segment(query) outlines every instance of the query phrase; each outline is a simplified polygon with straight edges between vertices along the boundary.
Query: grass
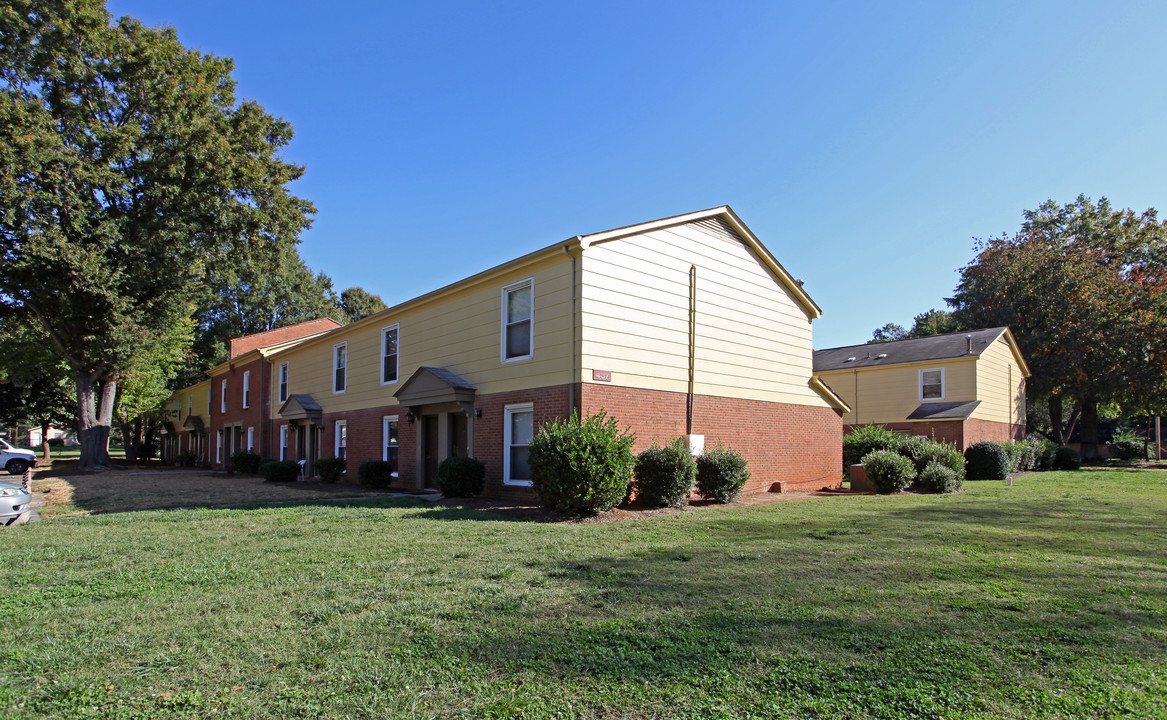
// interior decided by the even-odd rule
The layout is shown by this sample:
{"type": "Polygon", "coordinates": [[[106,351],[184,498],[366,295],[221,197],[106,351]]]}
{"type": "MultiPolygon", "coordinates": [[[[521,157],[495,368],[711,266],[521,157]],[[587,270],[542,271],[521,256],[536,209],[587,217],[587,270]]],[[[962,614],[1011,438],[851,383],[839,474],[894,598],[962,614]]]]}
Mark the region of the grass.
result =
{"type": "Polygon", "coordinates": [[[706,509],[618,523],[532,523],[406,499],[349,502],[347,506],[125,513],[57,519],[0,532],[0,625],[0,713],[9,717],[486,718],[1167,718],[1167,473],[1160,471],[1085,471],[1022,475],[1011,488],[996,482],[969,483],[959,496],[858,496],[706,509]]]}
{"type": "Polygon", "coordinates": [[[229,475],[202,469],[181,469],[164,467],[155,464],[126,467],[107,472],[53,476],[50,471],[38,471],[33,482],[33,492],[45,502],[40,511],[45,519],[146,510],[285,502],[311,502],[331,497],[367,496],[376,492],[351,484],[330,485],[291,483],[270,483],[256,475],[229,475]]]}

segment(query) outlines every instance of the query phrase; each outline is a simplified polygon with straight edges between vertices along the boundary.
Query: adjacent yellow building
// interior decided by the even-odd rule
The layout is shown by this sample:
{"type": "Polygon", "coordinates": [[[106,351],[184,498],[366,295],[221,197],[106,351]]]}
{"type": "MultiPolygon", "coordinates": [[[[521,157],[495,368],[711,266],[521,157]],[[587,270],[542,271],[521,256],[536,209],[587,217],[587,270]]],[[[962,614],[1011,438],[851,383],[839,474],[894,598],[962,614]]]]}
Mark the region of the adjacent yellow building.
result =
{"type": "Polygon", "coordinates": [[[963,449],[980,440],[1023,439],[1026,420],[1025,381],[1030,373],[1009,328],[1001,327],[967,332],[897,341],[818,350],[814,354],[814,374],[849,406],[842,419],[846,428],[876,424],[917,435],[927,435],[954,443],[963,449]]]}

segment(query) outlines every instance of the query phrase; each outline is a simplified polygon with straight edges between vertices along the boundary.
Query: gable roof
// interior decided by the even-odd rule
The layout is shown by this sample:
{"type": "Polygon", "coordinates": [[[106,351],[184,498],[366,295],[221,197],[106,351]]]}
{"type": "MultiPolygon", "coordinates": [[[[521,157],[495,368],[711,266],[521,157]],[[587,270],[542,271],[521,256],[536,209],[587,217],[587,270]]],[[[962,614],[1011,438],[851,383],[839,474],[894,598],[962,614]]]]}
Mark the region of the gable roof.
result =
{"type": "Polygon", "coordinates": [[[979,330],[880,343],[847,346],[814,351],[813,357],[813,370],[817,373],[843,369],[877,367],[890,365],[971,357],[978,357],[997,340],[1004,335],[1025,375],[1029,373],[1010,331],[1006,326],[979,330]]]}
{"type": "Polygon", "coordinates": [[[473,402],[478,388],[445,368],[423,366],[418,368],[408,380],[404,382],[394,395],[400,405],[407,406],[448,402],[473,402]]]}
{"type": "MultiPolygon", "coordinates": [[[[588,235],[580,235],[558,242],[373,314],[349,324],[309,338],[294,347],[300,349],[331,340],[335,334],[349,331],[384,322],[405,311],[494,279],[502,275],[554,256],[563,257],[564,252],[583,251],[592,245],[674,226],[715,218],[721,219],[757,256],[791,294],[812,320],[821,317],[822,310],[803,289],[801,285],[769,252],[729,206],[720,206],[714,208],[665,218],[588,235]]],[[[281,348],[272,354],[278,354],[292,348],[281,348]]]]}
{"type": "Polygon", "coordinates": [[[279,344],[341,327],[342,323],[330,318],[320,318],[235,338],[230,339],[229,359],[234,359],[248,352],[265,347],[279,344]]]}

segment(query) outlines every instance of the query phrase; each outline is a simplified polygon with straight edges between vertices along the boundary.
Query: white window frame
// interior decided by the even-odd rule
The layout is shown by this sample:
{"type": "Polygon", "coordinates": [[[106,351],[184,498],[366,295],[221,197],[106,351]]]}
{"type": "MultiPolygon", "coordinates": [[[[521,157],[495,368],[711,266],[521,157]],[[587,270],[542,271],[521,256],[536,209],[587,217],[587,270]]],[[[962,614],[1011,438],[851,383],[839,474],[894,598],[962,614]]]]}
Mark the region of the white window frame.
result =
{"type": "Polygon", "coordinates": [[[922,402],[937,402],[945,400],[946,396],[946,379],[944,366],[937,368],[923,368],[919,370],[918,383],[918,388],[919,400],[922,402]],[[940,388],[941,392],[939,397],[927,398],[924,397],[924,373],[940,371],[940,388]]]}
{"type": "Polygon", "coordinates": [[[281,404],[287,401],[289,396],[289,384],[290,376],[289,363],[286,361],[279,365],[278,390],[279,401],[281,404]]]}
{"type": "Polygon", "coordinates": [[[217,431],[216,460],[217,465],[222,462],[222,453],[224,437],[224,431],[222,428],[217,431]]]}
{"type": "Polygon", "coordinates": [[[507,363],[532,359],[534,350],[534,278],[532,277],[503,287],[501,291],[500,344],[500,359],[501,363],[507,363]],[[531,303],[529,323],[529,351],[526,355],[507,357],[508,300],[509,294],[525,287],[529,288],[531,299],[531,303]]]}
{"type": "Polygon", "coordinates": [[[341,440],[344,439],[345,456],[347,457],[347,420],[337,420],[334,425],[334,452],[333,457],[337,458],[341,457],[340,452],[342,445],[341,440]]]}
{"type": "Polygon", "coordinates": [[[504,471],[503,481],[505,485],[530,487],[533,483],[529,480],[511,480],[511,473],[512,421],[512,415],[523,412],[532,412],[532,434],[534,434],[533,402],[520,403],[504,405],[504,445],[503,449],[504,471]]]}
{"type": "Polygon", "coordinates": [[[332,372],[332,388],[333,394],[344,394],[347,390],[347,377],[348,355],[347,341],[336,343],[333,347],[332,372]],[[344,387],[340,389],[337,388],[338,371],[342,369],[338,364],[338,351],[343,347],[345,360],[344,371],[344,387]]]}
{"type": "Polygon", "coordinates": [[[250,405],[250,370],[244,372],[243,377],[243,384],[242,407],[244,409],[248,409],[250,405]]]}
{"type": "Polygon", "coordinates": [[[400,356],[400,330],[399,323],[398,323],[381,328],[381,346],[380,385],[385,386],[399,383],[400,356]],[[394,379],[389,381],[385,380],[386,360],[386,349],[387,351],[386,334],[391,331],[396,332],[396,352],[394,356],[394,379]]]}
{"type": "Polygon", "coordinates": [[[227,380],[228,379],[224,378],[221,383],[221,402],[220,404],[221,414],[225,414],[227,411],[227,380]]]}
{"type": "Polygon", "coordinates": [[[280,460],[285,462],[288,458],[287,454],[289,435],[289,426],[285,424],[280,426],[280,460]]]}
{"type": "Polygon", "coordinates": [[[193,395],[188,396],[187,413],[188,418],[193,415],[193,395]]]}
{"type": "Polygon", "coordinates": [[[255,427],[248,427],[246,434],[246,443],[248,452],[254,452],[254,447],[255,427]]]}
{"type": "MultiPolygon", "coordinates": [[[[383,416],[382,421],[383,434],[382,439],[382,460],[388,463],[388,453],[390,434],[390,423],[398,423],[398,432],[400,432],[399,415],[390,415],[388,416],[383,416]]],[[[400,466],[400,437],[398,437],[398,470],[391,473],[391,477],[398,477],[400,466]]]]}

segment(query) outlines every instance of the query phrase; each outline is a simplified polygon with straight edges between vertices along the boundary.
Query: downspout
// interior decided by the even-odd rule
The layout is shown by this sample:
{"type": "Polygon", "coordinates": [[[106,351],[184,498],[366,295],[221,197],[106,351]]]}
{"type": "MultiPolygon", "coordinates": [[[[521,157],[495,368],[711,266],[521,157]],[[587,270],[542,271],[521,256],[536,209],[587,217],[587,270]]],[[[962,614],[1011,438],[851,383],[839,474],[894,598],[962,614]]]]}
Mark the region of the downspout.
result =
{"type": "Polygon", "coordinates": [[[860,403],[859,403],[858,380],[858,373],[857,369],[853,369],[854,379],[854,391],[855,405],[853,409],[854,419],[853,425],[857,427],[860,423],[859,418],[859,409],[860,403]]]}
{"type": "Polygon", "coordinates": [[[686,435],[693,435],[694,394],[695,378],[695,350],[696,328],[696,266],[692,264],[689,273],[689,319],[688,368],[686,435]]]}
{"type": "MultiPolygon", "coordinates": [[[[576,256],[572,253],[570,245],[564,245],[563,249],[570,259],[571,263],[571,349],[572,363],[571,380],[569,384],[568,403],[568,417],[574,415],[576,411],[575,393],[580,386],[582,370],[582,360],[579,355],[578,348],[577,333],[579,322],[577,312],[577,288],[578,284],[577,273],[577,263],[576,256]]],[[[581,243],[581,236],[576,236],[575,241],[581,243]]]]}

